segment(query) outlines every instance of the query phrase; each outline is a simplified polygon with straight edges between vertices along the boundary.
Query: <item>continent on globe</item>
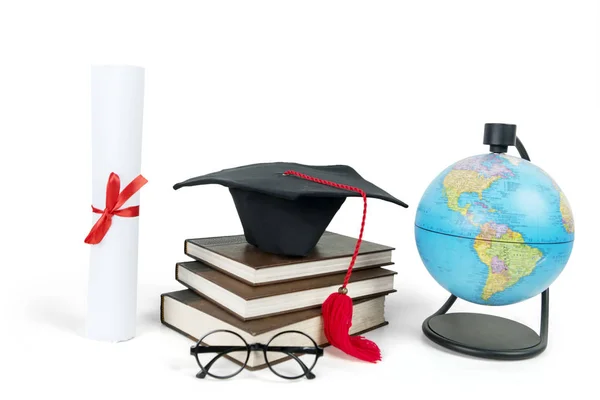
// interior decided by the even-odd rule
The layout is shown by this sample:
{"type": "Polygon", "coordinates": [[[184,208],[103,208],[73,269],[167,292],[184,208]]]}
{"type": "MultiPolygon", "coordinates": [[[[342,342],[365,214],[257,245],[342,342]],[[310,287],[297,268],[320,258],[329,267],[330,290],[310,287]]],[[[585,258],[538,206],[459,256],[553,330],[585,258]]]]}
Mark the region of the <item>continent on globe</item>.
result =
{"type": "Polygon", "coordinates": [[[523,160],[524,159],[514,157],[509,155],[505,153],[501,153],[500,156],[501,157],[508,161],[510,163],[515,166],[519,166],[523,160]]]}
{"type": "Polygon", "coordinates": [[[443,183],[445,194],[447,198],[449,208],[453,211],[460,212],[463,216],[466,215],[471,204],[467,204],[463,207],[460,207],[459,200],[462,194],[469,193],[476,193],[481,201],[483,198],[483,191],[489,188],[492,183],[502,178],[515,176],[512,170],[506,167],[502,161],[496,157],[487,158],[475,157],[471,157],[458,162],[454,165],[452,169],[444,178],[443,183]]]}
{"type": "Polygon", "coordinates": [[[443,182],[445,193],[448,203],[448,207],[453,211],[459,212],[463,215],[466,215],[471,204],[467,204],[463,207],[459,207],[459,199],[462,194],[467,193],[477,193],[481,200],[483,191],[489,188],[492,183],[500,178],[499,176],[495,177],[486,177],[475,171],[459,170],[451,170],[446,176],[443,182]]]}
{"type": "Polygon", "coordinates": [[[489,222],[482,226],[479,234],[475,239],[473,246],[481,261],[488,266],[488,276],[480,298],[485,301],[489,300],[494,294],[503,291],[517,283],[520,279],[531,274],[537,263],[544,256],[540,250],[525,243],[521,234],[512,230],[506,225],[489,222]]]}
{"type": "Polygon", "coordinates": [[[454,164],[452,168],[454,170],[459,170],[474,171],[487,177],[497,177],[501,178],[506,177],[514,177],[514,172],[503,163],[504,156],[503,158],[491,153],[488,157],[481,157],[477,156],[464,159],[454,164]]]}
{"type": "Polygon", "coordinates": [[[574,221],[573,214],[567,199],[562,190],[558,189],[560,197],[560,212],[562,216],[562,220],[565,230],[569,233],[574,233],[574,221]]]}

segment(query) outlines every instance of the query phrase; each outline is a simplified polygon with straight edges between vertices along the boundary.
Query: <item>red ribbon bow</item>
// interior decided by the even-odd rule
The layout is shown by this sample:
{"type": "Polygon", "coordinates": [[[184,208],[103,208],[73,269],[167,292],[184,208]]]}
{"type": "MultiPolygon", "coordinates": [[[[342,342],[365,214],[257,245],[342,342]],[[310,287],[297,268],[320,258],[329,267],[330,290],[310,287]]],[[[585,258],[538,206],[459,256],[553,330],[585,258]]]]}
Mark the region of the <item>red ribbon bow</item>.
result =
{"type": "Polygon", "coordinates": [[[106,206],[104,210],[97,209],[92,204],[92,209],[94,213],[102,214],[93,227],[86,238],[84,243],[91,244],[96,244],[100,243],[108,231],[112,223],[112,218],[114,214],[121,217],[135,217],[139,216],[139,206],[133,206],[123,209],[118,209],[148,182],[142,175],[139,175],[133,180],[120,192],[120,179],[118,175],[113,172],[108,179],[106,193],[106,206]]]}

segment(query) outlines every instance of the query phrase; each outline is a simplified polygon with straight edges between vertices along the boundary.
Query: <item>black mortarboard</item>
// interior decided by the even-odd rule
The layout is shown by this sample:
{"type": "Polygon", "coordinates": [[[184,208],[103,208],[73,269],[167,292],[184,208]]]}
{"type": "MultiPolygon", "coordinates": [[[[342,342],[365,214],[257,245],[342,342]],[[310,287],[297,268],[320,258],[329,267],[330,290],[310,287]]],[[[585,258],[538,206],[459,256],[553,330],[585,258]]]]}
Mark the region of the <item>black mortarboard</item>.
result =
{"type": "Polygon", "coordinates": [[[246,240],[251,244],[266,252],[290,256],[304,256],[312,250],[347,197],[362,197],[360,193],[300,178],[286,173],[291,170],[320,180],[337,183],[339,187],[345,185],[363,190],[367,197],[377,198],[405,207],[409,206],[361,177],[353,168],[343,165],[319,166],[311,166],[294,163],[277,162],[256,164],[227,169],[183,181],[174,185],[174,189],[189,186],[212,184],[219,184],[229,188],[242,224],[246,240]]]}

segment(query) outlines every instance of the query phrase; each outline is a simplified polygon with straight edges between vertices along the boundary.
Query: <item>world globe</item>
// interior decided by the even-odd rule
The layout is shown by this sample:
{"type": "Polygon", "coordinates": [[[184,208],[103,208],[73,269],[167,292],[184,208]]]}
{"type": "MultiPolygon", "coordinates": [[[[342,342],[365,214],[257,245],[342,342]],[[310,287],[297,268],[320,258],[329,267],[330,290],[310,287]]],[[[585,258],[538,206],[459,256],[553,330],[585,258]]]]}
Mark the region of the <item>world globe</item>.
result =
{"type": "Polygon", "coordinates": [[[450,166],[437,176],[425,191],[417,210],[415,222],[415,237],[419,254],[428,271],[441,286],[457,297],[473,303],[498,306],[517,303],[535,296],[547,289],[563,270],[571,254],[574,238],[574,219],[568,200],[558,185],[545,171],[526,160],[503,153],[490,153],[466,158],[450,166]]]}

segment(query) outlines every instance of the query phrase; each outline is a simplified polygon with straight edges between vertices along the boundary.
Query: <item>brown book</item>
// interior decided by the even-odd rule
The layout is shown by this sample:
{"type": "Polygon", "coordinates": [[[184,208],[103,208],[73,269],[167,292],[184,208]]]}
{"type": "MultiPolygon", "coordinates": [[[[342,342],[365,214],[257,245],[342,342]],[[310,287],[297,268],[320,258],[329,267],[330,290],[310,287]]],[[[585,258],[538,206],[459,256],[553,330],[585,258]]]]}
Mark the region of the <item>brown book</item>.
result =
{"type": "MultiPolygon", "coordinates": [[[[328,343],[323,331],[323,323],[320,309],[311,309],[245,322],[238,319],[190,290],[182,290],[161,295],[161,322],[167,326],[195,341],[212,331],[221,329],[230,330],[242,336],[247,343],[268,343],[271,338],[281,332],[289,330],[297,330],[305,333],[314,339],[317,344],[325,347],[328,343]]],[[[384,304],[385,296],[378,296],[355,301],[353,311],[352,326],[350,330],[351,335],[360,334],[385,325],[384,304]]],[[[248,369],[259,369],[266,366],[263,352],[253,352],[248,362],[248,369]]],[[[233,354],[231,360],[239,362],[244,360],[246,354],[237,355],[233,354]]],[[[204,343],[210,345],[215,343],[204,343]]]]}
{"type": "MultiPolygon", "coordinates": [[[[197,260],[205,263],[250,285],[262,285],[343,272],[347,270],[355,248],[357,239],[331,232],[325,232],[313,250],[306,257],[293,257],[281,256],[263,252],[247,243],[243,235],[215,237],[210,238],[190,239],[185,241],[185,254],[197,260]]],[[[392,252],[394,248],[366,241],[362,241],[359,254],[353,269],[355,270],[392,265],[392,252]]]]}
{"type": "MultiPolygon", "coordinates": [[[[343,282],[345,277],[345,273],[331,275],[261,286],[250,286],[202,263],[196,261],[177,263],[176,268],[176,279],[185,286],[230,312],[242,320],[248,320],[320,306],[332,292],[336,292],[343,282]]],[[[348,295],[354,299],[358,299],[368,296],[388,294],[394,291],[393,282],[396,272],[382,268],[353,271],[348,286],[348,295]]]]}

